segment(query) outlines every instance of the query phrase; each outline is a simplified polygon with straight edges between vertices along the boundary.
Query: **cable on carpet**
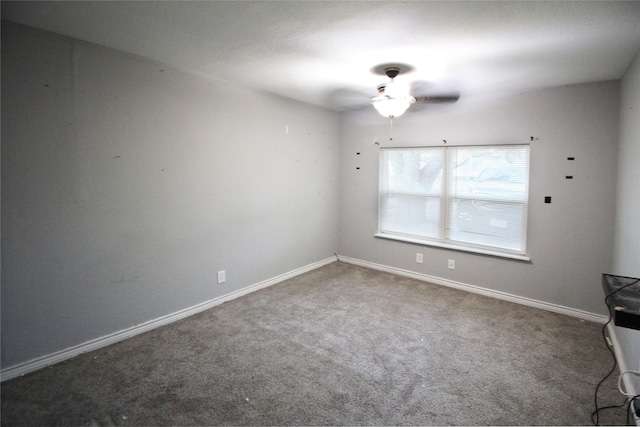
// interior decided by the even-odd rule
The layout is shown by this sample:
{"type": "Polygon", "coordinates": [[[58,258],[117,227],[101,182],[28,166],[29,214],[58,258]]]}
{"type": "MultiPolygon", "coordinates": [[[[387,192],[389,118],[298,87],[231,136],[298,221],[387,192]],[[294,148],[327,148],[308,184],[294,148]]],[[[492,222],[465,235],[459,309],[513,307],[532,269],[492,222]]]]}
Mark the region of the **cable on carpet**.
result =
{"type": "MultiPolygon", "coordinates": [[[[604,301],[609,310],[609,318],[602,328],[602,335],[606,346],[613,358],[614,364],[610,371],[607,374],[597,385],[594,395],[595,410],[591,415],[591,420],[594,425],[599,426],[599,415],[601,411],[609,409],[628,407],[627,416],[627,425],[629,418],[629,412],[632,404],[639,396],[630,397],[626,396],[623,404],[603,407],[598,407],[598,391],[601,386],[615,371],[617,367],[617,360],[612,347],[607,340],[606,329],[613,319],[612,311],[609,307],[608,301],[611,296],[624,289],[640,282],[640,278],[631,283],[625,285],[611,292],[605,296],[604,301]]],[[[620,376],[618,381],[620,382],[620,376]]]]}

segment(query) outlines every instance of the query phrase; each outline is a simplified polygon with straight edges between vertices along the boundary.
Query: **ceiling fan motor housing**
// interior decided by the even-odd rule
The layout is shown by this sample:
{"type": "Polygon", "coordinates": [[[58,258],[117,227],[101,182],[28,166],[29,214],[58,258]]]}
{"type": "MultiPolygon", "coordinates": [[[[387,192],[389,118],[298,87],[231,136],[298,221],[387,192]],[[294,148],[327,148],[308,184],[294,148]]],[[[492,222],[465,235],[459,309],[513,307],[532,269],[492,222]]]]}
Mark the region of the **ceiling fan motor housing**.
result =
{"type": "Polygon", "coordinates": [[[395,78],[399,73],[400,72],[400,68],[398,67],[387,67],[389,68],[385,68],[385,74],[391,79],[395,78]]]}
{"type": "Polygon", "coordinates": [[[391,85],[390,86],[395,84],[393,80],[393,79],[399,75],[400,71],[400,67],[391,66],[385,68],[384,71],[387,77],[391,79],[391,81],[380,84],[377,89],[380,96],[384,96],[385,94],[385,90],[387,87],[387,85],[391,85]]]}

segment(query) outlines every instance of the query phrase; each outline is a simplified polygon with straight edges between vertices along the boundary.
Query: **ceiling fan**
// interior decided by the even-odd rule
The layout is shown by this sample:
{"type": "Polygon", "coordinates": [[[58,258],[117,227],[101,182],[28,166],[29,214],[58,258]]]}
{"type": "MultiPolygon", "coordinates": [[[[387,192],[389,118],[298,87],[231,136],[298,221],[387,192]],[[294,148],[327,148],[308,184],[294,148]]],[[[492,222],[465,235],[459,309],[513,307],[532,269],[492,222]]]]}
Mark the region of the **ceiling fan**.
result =
{"type": "Polygon", "coordinates": [[[371,102],[375,109],[383,116],[392,119],[401,116],[413,103],[452,103],[457,101],[461,97],[457,93],[427,96],[415,96],[410,94],[411,89],[409,85],[396,82],[394,79],[400,74],[402,68],[409,71],[411,67],[404,65],[395,65],[383,64],[372,69],[373,72],[380,74],[384,73],[390,80],[387,82],[378,85],[378,96],[372,98],[371,102]]]}

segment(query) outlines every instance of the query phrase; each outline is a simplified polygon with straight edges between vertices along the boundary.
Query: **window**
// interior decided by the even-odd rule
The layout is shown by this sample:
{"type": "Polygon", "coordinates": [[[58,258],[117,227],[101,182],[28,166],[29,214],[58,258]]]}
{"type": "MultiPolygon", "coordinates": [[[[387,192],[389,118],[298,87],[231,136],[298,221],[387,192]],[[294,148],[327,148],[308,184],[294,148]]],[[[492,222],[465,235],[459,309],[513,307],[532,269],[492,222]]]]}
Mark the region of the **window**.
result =
{"type": "Polygon", "coordinates": [[[381,148],[379,219],[379,230],[376,236],[517,258],[526,260],[526,243],[528,192],[529,146],[523,145],[500,145],[494,146],[436,147],[410,148],[381,148]]]}

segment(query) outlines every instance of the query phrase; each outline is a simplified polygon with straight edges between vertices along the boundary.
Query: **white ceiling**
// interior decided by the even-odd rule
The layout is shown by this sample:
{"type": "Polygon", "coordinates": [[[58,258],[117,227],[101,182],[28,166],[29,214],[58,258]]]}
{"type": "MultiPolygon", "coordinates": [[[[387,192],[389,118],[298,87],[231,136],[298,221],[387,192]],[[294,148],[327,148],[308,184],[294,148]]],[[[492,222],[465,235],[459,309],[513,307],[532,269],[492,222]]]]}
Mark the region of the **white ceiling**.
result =
{"type": "Polygon", "coordinates": [[[523,91],[550,86],[620,79],[640,48],[640,2],[588,1],[505,1],[413,1],[409,2],[351,1],[94,1],[72,2],[62,1],[14,2],[2,1],[2,18],[139,55],[206,77],[227,81],[338,110],[348,109],[352,103],[366,104],[384,78],[370,70],[379,64],[400,62],[411,65],[416,69],[403,77],[421,82],[421,94],[456,91],[463,96],[509,91],[523,91]]]}

